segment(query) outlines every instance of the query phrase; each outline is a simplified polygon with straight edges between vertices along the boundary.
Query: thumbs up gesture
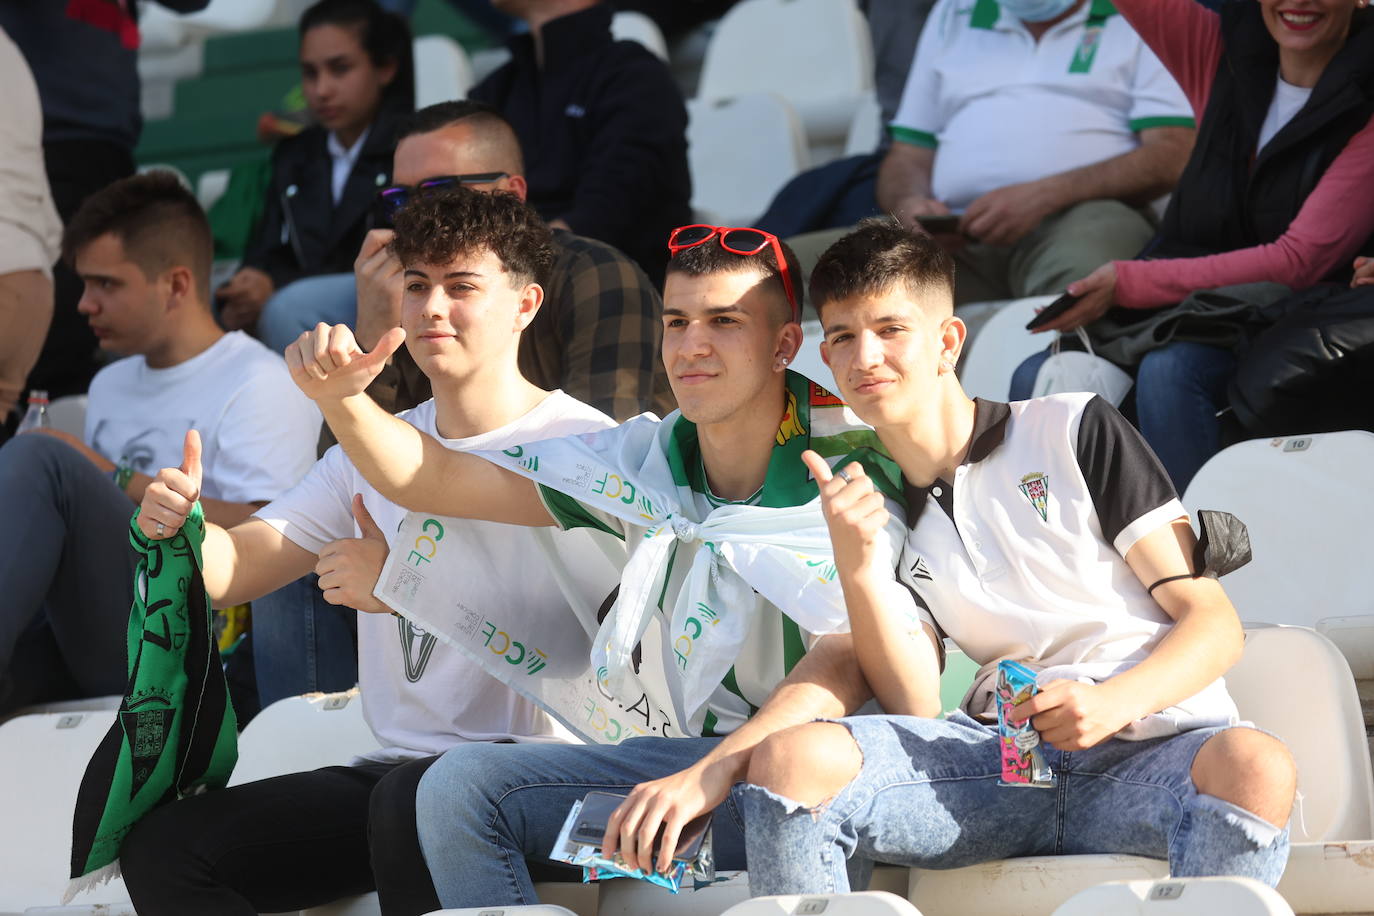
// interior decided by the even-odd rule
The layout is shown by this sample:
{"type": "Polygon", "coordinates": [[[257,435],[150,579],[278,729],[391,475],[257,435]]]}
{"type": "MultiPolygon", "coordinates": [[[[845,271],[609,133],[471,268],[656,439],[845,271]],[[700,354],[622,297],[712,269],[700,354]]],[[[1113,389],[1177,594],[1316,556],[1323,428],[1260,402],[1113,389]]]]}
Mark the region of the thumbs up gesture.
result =
{"type": "Polygon", "coordinates": [[[306,395],[317,402],[339,400],[362,394],[381,371],[390,357],[405,341],[405,332],[400,328],[393,328],[384,334],[370,353],[364,353],[358,346],[352,331],[345,324],[330,326],[320,323],[312,330],[303,332],[297,340],[286,348],[284,356],[293,379],[306,395]]]}
{"type": "Polygon", "coordinates": [[[823,511],[830,533],[837,567],[843,575],[875,574],[881,579],[891,579],[891,568],[883,569],[884,556],[880,551],[884,527],[890,519],[882,494],[878,492],[860,464],[852,462],[832,473],[828,463],[817,453],[808,449],[802,453],[802,459],[817,482],[823,511]]]}
{"type": "Polygon", "coordinates": [[[391,613],[392,609],[372,595],[389,551],[385,536],[368,511],[360,494],[354,496],[352,508],[354,517],[361,532],[361,537],[335,540],[321,550],[315,572],[319,575],[319,586],[326,601],[331,604],[349,607],[368,613],[391,613]]]}
{"type": "Polygon", "coordinates": [[[179,531],[200,495],[202,481],[201,440],[197,430],[191,428],[185,436],[183,462],[179,468],[163,468],[145,490],[138,520],[139,529],[152,540],[171,538],[179,531]]]}

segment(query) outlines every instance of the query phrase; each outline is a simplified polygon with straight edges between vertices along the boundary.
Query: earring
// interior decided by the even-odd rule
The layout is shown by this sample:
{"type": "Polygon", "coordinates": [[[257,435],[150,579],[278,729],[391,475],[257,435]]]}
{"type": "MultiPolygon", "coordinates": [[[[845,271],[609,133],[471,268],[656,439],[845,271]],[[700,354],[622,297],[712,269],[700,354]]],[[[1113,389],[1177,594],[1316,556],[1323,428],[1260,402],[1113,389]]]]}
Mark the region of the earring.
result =
{"type": "Polygon", "coordinates": [[[941,359],[939,366],[939,370],[940,374],[948,374],[954,370],[954,365],[949,359],[941,359]]]}

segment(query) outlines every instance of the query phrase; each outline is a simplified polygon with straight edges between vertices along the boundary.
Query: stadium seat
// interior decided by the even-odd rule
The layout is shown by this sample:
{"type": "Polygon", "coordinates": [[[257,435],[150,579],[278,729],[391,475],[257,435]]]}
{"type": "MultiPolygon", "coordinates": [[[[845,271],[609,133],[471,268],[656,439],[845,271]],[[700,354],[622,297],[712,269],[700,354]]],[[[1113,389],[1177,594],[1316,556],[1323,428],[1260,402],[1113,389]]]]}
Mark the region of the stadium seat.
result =
{"type": "Polygon", "coordinates": [[[827,389],[834,391],[834,382],[833,373],[824,363],[820,354],[820,343],[823,338],[823,330],[819,320],[811,319],[802,322],[803,338],[801,346],[791,364],[791,368],[827,389]]]}
{"type": "Polygon", "coordinates": [[[858,97],[873,89],[873,55],[868,25],[853,0],[745,0],[732,7],[720,21],[705,52],[697,99],[708,100],[734,97],[747,92],[774,92],[789,100],[799,114],[810,142],[845,142],[858,97]]]}
{"type": "Polygon", "coordinates": [[[1148,881],[1111,882],[1082,891],[1055,910],[1053,916],[1099,916],[1105,912],[1120,916],[1211,916],[1220,913],[1229,916],[1293,916],[1293,910],[1275,890],[1251,878],[1209,877],[1148,881]]]}
{"type": "Polygon", "coordinates": [[[309,694],[278,700],[255,716],[239,736],[239,760],[228,784],[234,785],[279,775],[335,765],[346,765],[355,757],[378,749],[377,740],[364,720],[359,690],[355,688],[346,692],[309,694]]]}
{"type": "Polygon", "coordinates": [[[1224,578],[1224,586],[1245,621],[1321,627],[1345,651],[1357,678],[1374,678],[1374,563],[1369,562],[1370,525],[1374,515],[1374,489],[1368,485],[1367,469],[1374,465],[1374,434],[1362,431],[1343,432],[1241,442],[1222,451],[1200,468],[1183,497],[1188,510],[1217,509],[1233,512],[1248,526],[1253,552],[1253,562],[1224,578]]]}
{"type": "Polygon", "coordinates": [[[1025,358],[1049,346],[1054,334],[1033,335],[1024,328],[1038,310],[1053,301],[1056,296],[1037,296],[1014,300],[971,304],[959,307],[955,313],[970,325],[970,337],[966,343],[959,370],[962,385],[968,396],[1003,401],[1008,399],[1012,374],[1025,358]]]}
{"type": "Polygon", "coordinates": [[[748,226],[764,212],[777,191],[804,166],[805,150],[800,125],[794,111],[783,97],[769,92],[755,92],[730,98],[689,101],[688,151],[693,190],[692,205],[697,219],[719,225],[748,226]]]}
{"type": "Polygon", "coordinates": [[[669,62],[667,43],[658,25],[649,16],[633,11],[621,11],[614,14],[611,25],[611,32],[615,39],[637,42],[665,62],[669,62]]]}
{"type": "MultiPolygon", "coordinates": [[[[0,916],[21,914],[31,907],[57,907],[68,884],[72,831],[72,815],[78,788],[90,757],[114,721],[114,709],[95,711],[22,715],[0,724],[0,818],[5,834],[5,853],[0,858],[0,916]]],[[[82,904],[127,904],[128,896],[121,881],[115,881],[81,895],[82,904]]]]}
{"type": "Polygon", "coordinates": [[[189,14],[179,14],[155,4],[147,4],[141,12],[139,24],[141,35],[153,36],[160,46],[179,39],[184,42],[190,36],[238,32],[281,26],[294,25],[298,16],[309,4],[308,0],[212,0],[205,9],[189,14]]]}
{"type": "MultiPolygon", "coordinates": [[[[1355,688],[1344,659],[1328,639],[1308,628],[1264,626],[1247,629],[1244,656],[1226,677],[1243,719],[1248,719],[1284,739],[1298,764],[1301,799],[1289,824],[1293,851],[1279,891],[1298,913],[1355,913],[1367,911],[1374,889],[1374,872],[1362,862],[1374,860],[1374,787],[1355,688]]],[[[1075,894],[1106,881],[1168,878],[1165,861],[1129,856],[1097,855],[1011,859],[944,871],[912,869],[909,897],[927,915],[1010,916],[1048,913],[1075,894]]]]}
{"type": "MultiPolygon", "coordinates": [[[[619,879],[601,882],[600,901],[598,916],[644,916],[649,913],[658,916],[716,916],[749,899],[747,873],[734,871],[719,871],[715,883],[694,889],[685,888],[675,895],[667,895],[662,888],[644,882],[619,879]]],[[[908,869],[879,865],[874,871],[869,890],[901,895],[907,893],[908,869]]],[[[764,912],[790,913],[794,911],[778,909],[764,912]]],[[[850,911],[834,911],[826,909],[826,913],[850,911]]]]}
{"type": "Polygon", "coordinates": [[[856,101],[849,127],[846,134],[843,155],[849,156],[873,153],[879,146],[884,128],[882,121],[882,111],[875,92],[860,94],[856,101]]]}
{"type": "MultiPolygon", "coordinates": [[[[48,409],[49,422],[53,428],[70,434],[84,440],[84,424],[88,401],[87,394],[62,396],[52,401],[48,409]]],[[[117,707],[119,698],[115,698],[115,707],[117,707]]]]}
{"type": "Polygon", "coordinates": [[[794,895],[759,897],[737,905],[726,911],[722,916],[800,916],[812,914],[824,914],[828,916],[922,916],[912,904],[898,896],[884,892],[861,892],[857,893],[822,895],[794,895]]]}
{"type": "Polygon", "coordinates": [[[417,109],[441,102],[464,98],[475,81],[471,64],[463,47],[451,38],[440,35],[425,35],[414,40],[413,47],[415,74],[415,101],[417,109]]]}
{"type": "Polygon", "coordinates": [[[532,905],[452,909],[445,909],[431,912],[428,916],[577,916],[572,911],[560,906],[540,904],[532,905]]]}

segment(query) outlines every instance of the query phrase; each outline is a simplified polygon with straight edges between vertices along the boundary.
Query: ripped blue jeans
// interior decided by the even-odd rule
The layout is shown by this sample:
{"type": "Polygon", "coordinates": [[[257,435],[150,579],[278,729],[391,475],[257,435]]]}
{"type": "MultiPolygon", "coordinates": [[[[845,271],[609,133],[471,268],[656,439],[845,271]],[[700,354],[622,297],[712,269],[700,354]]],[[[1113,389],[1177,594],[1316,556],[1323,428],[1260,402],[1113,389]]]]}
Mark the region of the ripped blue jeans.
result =
{"type": "Polygon", "coordinates": [[[1225,800],[1198,793],[1191,779],[1192,760],[1205,741],[1223,729],[1209,728],[1147,741],[1109,740],[1088,750],[1067,752],[1044,746],[1059,781],[1052,789],[1000,786],[1000,755],[997,729],[958,713],[945,720],[895,716],[860,716],[840,720],[850,731],[864,756],[860,773],[828,803],[813,811],[755,785],[736,786],[735,796],[744,816],[750,889],[753,895],[847,892],[852,859],[940,870],[1010,857],[1114,853],[1168,859],[1172,876],[1249,876],[1274,887],[1282,875],[1289,851],[1288,833],[1225,800]]]}

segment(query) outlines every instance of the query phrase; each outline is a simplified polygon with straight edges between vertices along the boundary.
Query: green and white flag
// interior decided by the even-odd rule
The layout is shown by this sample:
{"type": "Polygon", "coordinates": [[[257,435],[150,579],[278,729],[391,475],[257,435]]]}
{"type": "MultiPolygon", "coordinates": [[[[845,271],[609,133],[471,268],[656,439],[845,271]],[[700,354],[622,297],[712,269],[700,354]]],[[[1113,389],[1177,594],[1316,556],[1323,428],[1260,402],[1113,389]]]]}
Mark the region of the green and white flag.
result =
{"type": "MultiPolygon", "coordinates": [[[[467,652],[491,674],[532,699],[591,741],[613,741],[639,734],[698,734],[707,700],[724,680],[751,628],[756,592],[806,631],[819,635],[848,630],[848,619],[815,484],[800,458],[801,451],[812,447],[835,465],[858,459],[890,497],[900,492],[896,467],[881,451],[875,434],[833,395],[796,373],[789,373],[787,402],[763,488],[753,505],[725,504],[701,513],[696,426],[675,413],[662,421],[646,414],[612,429],[478,454],[624,524],[629,555],[620,572],[618,597],[590,641],[590,654],[575,659],[571,669],[526,671],[486,644],[477,646],[460,610],[468,604],[462,579],[473,579],[472,571],[447,572],[436,555],[418,579],[407,546],[429,525],[447,523],[417,512],[407,516],[375,594],[398,611],[467,652]],[[662,594],[673,563],[691,565],[676,596],[662,594]],[[601,722],[625,720],[609,737],[601,722]],[[631,658],[641,643],[643,663],[637,672],[631,658]]],[[[535,608],[501,632],[537,634],[540,653],[551,657],[555,645],[563,659],[588,642],[588,620],[559,620],[535,608]]]]}
{"type": "Polygon", "coordinates": [[[120,845],[136,822],[153,808],[191,794],[225,785],[237,760],[236,723],[212,630],[212,613],[201,575],[201,549],[204,537],[203,511],[198,503],[177,535],[159,542],[147,539],[137,527],[137,512],[131,522],[131,545],[141,556],[135,574],[135,594],[128,625],[128,686],[113,725],[91,758],[79,789],[73,818],[72,881],[63,902],[68,903],[76,893],[117,876],[120,845]]]}

